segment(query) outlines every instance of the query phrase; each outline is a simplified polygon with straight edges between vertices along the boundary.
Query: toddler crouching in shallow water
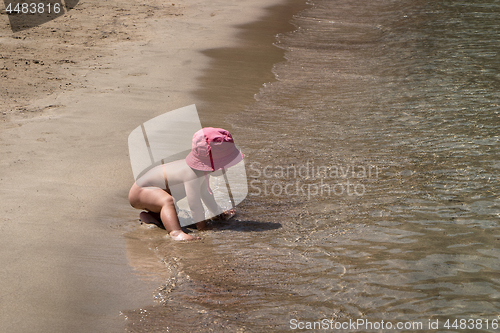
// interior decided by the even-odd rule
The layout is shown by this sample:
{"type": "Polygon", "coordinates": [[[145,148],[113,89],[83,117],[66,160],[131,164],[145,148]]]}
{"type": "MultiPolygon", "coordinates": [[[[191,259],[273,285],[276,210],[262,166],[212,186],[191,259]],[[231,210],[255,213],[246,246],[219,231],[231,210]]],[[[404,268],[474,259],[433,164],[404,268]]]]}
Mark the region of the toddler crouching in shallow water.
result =
{"type": "Polygon", "coordinates": [[[236,146],[230,133],[224,129],[208,127],[200,130],[193,135],[192,150],[185,159],[159,165],[151,169],[136,181],[131,188],[129,194],[129,202],[135,208],[148,211],[140,214],[141,220],[146,223],[162,224],[173,240],[187,240],[200,239],[185,233],[181,228],[174,203],[186,197],[194,221],[198,230],[206,229],[205,213],[202,200],[212,214],[227,218],[234,215],[234,211],[224,212],[217,203],[209,186],[209,180],[210,174],[231,167],[242,160],[243,156],[236,146]]]}

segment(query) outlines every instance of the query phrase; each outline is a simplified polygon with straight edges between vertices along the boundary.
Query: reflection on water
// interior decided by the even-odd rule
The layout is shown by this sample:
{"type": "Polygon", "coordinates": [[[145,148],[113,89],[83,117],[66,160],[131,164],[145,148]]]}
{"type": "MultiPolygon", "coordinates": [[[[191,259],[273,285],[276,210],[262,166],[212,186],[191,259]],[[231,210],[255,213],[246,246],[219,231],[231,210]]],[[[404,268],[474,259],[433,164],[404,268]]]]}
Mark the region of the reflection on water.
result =
{"type": "Polygon", "coordinates": [[[173,328],[197,327],[202,330],[254,331],[289,330],[291,318],[305,321],[358,319],[426,322],[430,319],[498,319],[500,291],[499,262],[500,180],[500,61],[498,40],[500,3],[488,1],[344,1],[316,0],[313,7],[293,19],[299,30],[279,36],[277,45],[286,50],[287,61],[276,65],[274,71],[279,81],[266,85],[256,97],[257,101],[230,122],[250,165],[257,170],[247,170],[254,194],[266,183],[268,192],[248,196],[237,218],[205,234],[204,241],[194,246],[167,243],[164,252],[176,250],[186,281],[170,292],[168,301],[154,311],[173,328]],[[280,168],[305,166],[315,164],[319,174],[276,175],[280,168]],[[347,180],[363,191],[362,195],[338,191],[327,193],[324,185],[346,184],[347,180]],[[362,168],[377,167],[378,173],[370,175],[330,172],[349,167],[362,168]],[[287,184],[297,184],[313,191],[294,196],[284,190],[287,184]]]}

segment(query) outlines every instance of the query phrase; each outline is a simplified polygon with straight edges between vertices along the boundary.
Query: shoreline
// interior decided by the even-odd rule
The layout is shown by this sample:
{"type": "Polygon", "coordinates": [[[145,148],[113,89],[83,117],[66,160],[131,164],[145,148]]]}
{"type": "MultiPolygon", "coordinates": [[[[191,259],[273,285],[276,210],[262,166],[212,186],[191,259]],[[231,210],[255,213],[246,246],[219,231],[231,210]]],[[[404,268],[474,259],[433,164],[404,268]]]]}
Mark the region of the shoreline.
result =
{"type": "Polygon", "coordinates": [[[153,287],[158,285],[158,278],[145,279],[143,272],[133,272],[130,255],[123,234],[127,231],[136,228],[138,212],[129,207],[126,197],[132,180],[126,145],[128,133],[139,124],[159,114],[201,101],[191,94],[199,84],[196,79],[211,63],[201,50],[233,46],[238,43],[236,26],[258,20],[272,4],[264,1],[252,2],[248,0],[243,3],[185,1],[167,5],[151,1],[141,5],[131,2],[109,3],[92,12],[92,4],[81,2],[66,15],[36,28],[12,34],[2,31],[0,40],[4,45],[6,40],[16,47],[21,40],[25,54],[12,53],[18,59],[8,59],[3,55],[4,67],[19,64],[11,82],[2,88],[2,94],[18,85],[16,101],[3,104],[0,139],[3,171],[0,180],[3,210],[1,233],[3,271],[0,275],[4,285],[1,303],[2,321],[9,332],[32,331],[121,331],[125,322],[119,311],[151,305],[153,287]],[[85,19],[100,17],[101,31],[85,19]],[[38,49],[45,55],[41,65],[38,49]],[[34,72],[41,76],[29,80],[34,72]],[[15,76],[26,71],[28,76],[15,76]],[[91,15],[83,17],[87,9],[91,15]]]}
{"type": "MultiPolygon", "coordinates": [[[[202,306],[194,300],[199,298],[201,302],[213,298],[224,303],[225,291],[220,295],[221,290],[241,289],[234,272],[229,267],[241,264],[241,259],[228,253],[219,253],[220,241],[228,236],[221,225],[214,225],[214,230],[201,232],[202,241],[188,244],[163,242],[162,237],[163,231],[157,228],[141,228],[127,234],[127,245],[129,257],[138,258],[141,253],[148,252],[163,264],[159,267],[145,264],[135,261],[138,266],[146,266],[142,271],[155,271],[157,276],[166,276],[165,281],[155,290],[155,296],[159,303],[148,307],[123,312],[127,319],[127,331],[163,332],[167,329],[174,331],[216,331],[222,327],[236,332],[247,325],[240,321],[228,322],[210,305],[202,306]]],[[[200,53],[208,57],[208,64],[197,78],[198,84],[189,92],[196,103],[203,126],[223,127],[231,131],[236,143],[243,149],[249,144],[241,134],[237,127],[233,127],[233,116],[246,111],[249,104],[255,103],[254,97],[266,83],[277,81],[272,69],[277,62],[286,62],[285,50],[275,46],[276,34],[292,32],[297,28],[289,22],[295,13],[310,7],[304,1],[288,0],[280,4],[266,6],[261,17],[253,21],[235,26],[237,33],[234,45],[204,49],[200,53]]],[[[251,221],[244,221],[242,228],[254,228],[256,240],[260,238],[257,231],[278,229],[279,224],[267,223],[255,224],[251,221]]],[[[229,318],[233,310],[239,310],[236,302],[233,309],[227,309],[229,318]]]]}

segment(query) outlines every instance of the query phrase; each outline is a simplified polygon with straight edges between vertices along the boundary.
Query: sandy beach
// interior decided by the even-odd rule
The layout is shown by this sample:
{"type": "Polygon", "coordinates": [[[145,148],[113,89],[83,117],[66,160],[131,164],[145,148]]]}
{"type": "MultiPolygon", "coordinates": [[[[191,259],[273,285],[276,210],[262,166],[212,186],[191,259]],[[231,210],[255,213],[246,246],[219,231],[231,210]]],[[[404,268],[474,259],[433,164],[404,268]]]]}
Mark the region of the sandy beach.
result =
{"type": "MultiPolygon", "coordinates": [[[[350,322],[380,323],[422,331],[438,320],[442,330],[466,319],[475,331],[498,324],[499,194],[499,63],[497,37],[500,4],[481,0],[458,5],[453,2],[316,0],[308,6],[305,0],[253,0],[107,1],[65,0],[72,8],[48,22],[25,29],[10,26],[13,20],[0,6],[0,332],[287,332],[309,324],[331,323],[330,331],[350,322]],[[139,212],[128,205],[128,191],[134,180],[129,158],[128,136],[135,128],[154,117],[195,103],[202,125],[227,128],[244,155],[249,194],[229,221],[213,221],[211,231],[189,230],[202,239],[194,242],[174,242],[162,228],[139,223],[139,212]]],[[[213,190],[219,190],[223,184],[214,179],[213,190]]],[[[357,331],[372,331],[366,325],[357,331]]]]}
{"type": "MultiPolygon", "coordinates": [[[[140,2],[111,0],[104,2],[80,1],[76,7],[61,17],[37,27],[12,33],[7,15],[0,15],[0,169],[0,231],[0,278],[2,285],[0,296],[0,320],[4,332],[122,332],[127,321],[121,311],[149,306],[154,303],[152,294],[162,278],[136,266],[147,267],[149,263],[147,245],[129,240],[128,244],[136,244],[134,250],[127,253],[125,234],[139,227],[138,213],[128,206],[127,195],[133,179],[128,158],[127,136],[135,127],[154,116],[191,104],[198,104],[203,125],[224,125],[222,118],[228,110],[208,111],[209,107],[224,105],[226,96],[217,96],[208,102],[206,96],[215,94],[206,88],[213,82],[224,79],[212,76],[210,54],[200,52],[209,49],[221,49],[238,44],[238,26],[252,22],[265,14],[264,7],[274,4],[268,1],[212,1],[187,0],[165,3],[154,0],[140,2]]],[[[266,67],[267,77],[253,77],[250,90],[273,78],[266,67]]],[[[248,90],[240,93],[242,103],[251,100],[253,95],[248,90]]],[[[267,62],[270,66],[281,54],[277,51],[267,62]]]]}

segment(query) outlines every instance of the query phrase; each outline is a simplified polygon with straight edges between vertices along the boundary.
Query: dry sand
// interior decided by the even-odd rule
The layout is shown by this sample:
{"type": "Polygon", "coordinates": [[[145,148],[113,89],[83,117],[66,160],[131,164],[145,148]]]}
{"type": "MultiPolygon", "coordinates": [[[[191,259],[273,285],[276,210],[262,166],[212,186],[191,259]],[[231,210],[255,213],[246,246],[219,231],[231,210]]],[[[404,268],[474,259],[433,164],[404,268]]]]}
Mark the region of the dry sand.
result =
{"type": "Polygon", "coordinates": [[[263,15],[263,7],[273,4],[269,1],[235,0],[217,1],[185,0],[178,2],[113,0],[96,2],[82,1],[65,15],[37,27],[14,33],[10,31],[6,15],[0,15],[0,219],[0,282],[0,322],[4,332],[121,332],[125,321],[120,311],[150,305],[153,301],[151,293],[158,284],[154,277],[145,278],[147,272],[135,272],[130,264],[141,260],[136,257],[127,259],[123,234],[136,226],[138,212],[130,208],[127,201],[127,193],[133,179],[127,153],[127,137],[131,130],[152,117],[174,109],[202,101],[191,92],[203,90],[197,78],[209,64],[209,59],[200,50],[228,46],[237,43],[235,25],[247,23],[263,15]]]}

